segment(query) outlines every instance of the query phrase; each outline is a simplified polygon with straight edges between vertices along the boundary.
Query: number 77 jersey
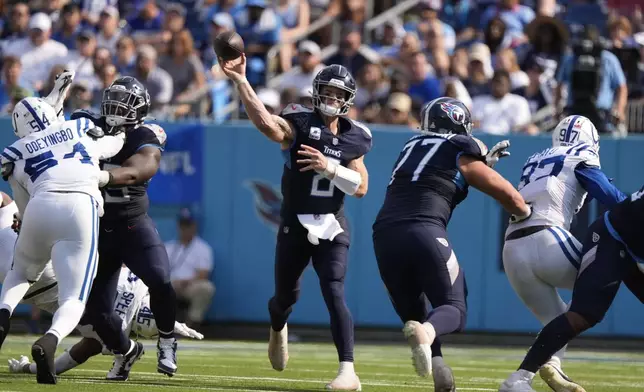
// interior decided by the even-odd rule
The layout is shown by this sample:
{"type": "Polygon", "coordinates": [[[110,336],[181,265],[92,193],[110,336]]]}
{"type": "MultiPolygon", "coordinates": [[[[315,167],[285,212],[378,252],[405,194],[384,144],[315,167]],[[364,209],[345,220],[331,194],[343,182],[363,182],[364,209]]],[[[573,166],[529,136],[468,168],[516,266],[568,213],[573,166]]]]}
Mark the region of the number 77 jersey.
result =
{"type": "Polygon", "coordinates": [[[561,146],[546,149],[529,157],[523,167],[518,187],[519,191],[525,200],[532,205],[532,216],[530,220],[515,225],[517,229],[526,226],[547,225],[558,226],[569,229],[573,216],[583,205],[587,192],[576,177],[575,170],[581,167],[600,168],[600,161],[597,152],[588,144],[582,142],[571,146],[561,146]]]}
{"type": "Polygon", "coordinates": [[[382,226],[402,223],[425,222],[437,223],[446,227],[451,217],[453,209],[468,196],[468,185],[460,173],[458,166],[459,157],[464,154],[483,161],[488,149],[476,139],[468,135],[456,134],[423,134],[411,138],[404,146],[394,166],[384,202],[374,224],[374,230],[382,226]]]}

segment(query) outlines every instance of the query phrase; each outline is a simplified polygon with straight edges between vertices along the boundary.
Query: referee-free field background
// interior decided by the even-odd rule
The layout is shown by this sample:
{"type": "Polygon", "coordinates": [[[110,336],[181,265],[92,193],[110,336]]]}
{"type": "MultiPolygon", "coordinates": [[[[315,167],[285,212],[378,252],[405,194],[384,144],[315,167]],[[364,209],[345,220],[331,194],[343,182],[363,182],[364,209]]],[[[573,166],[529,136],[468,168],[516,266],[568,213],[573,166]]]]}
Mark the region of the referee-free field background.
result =
{"type": "MultiPolygon", "coordinates": [[[[99,356],[60,377],[57,386],[43,386],[36,384],[34,375],[10,374],[7,365],[7,358],[28,355],[35,336],[10,336],[2,348],[0,359],[4,368],[0,370],[0,391],[41,391],[46,390],[79,391],[225,391],[271,392],[308,391],[323,391],[325,384],[335,376],[337,369],[337,357],[333,344],[290,343],[290,363],[284,372],[276,372],[271,368],[267,358],[267,344],[262,342],[218,341],[181,341],[178,354],[179,372],[175,377],[169,378],[156,372],[156,341],[145,341],[146,355],[134,366],[128,382],[111,382],[104,379],[112,363],[111,356],[99,356]]],[[[572,348],[569,352],[563,367],[570,377],[578,381],[590,392],[627,391],[644,391],[644,354],[630,351],[581,350],[572,348]]],[[[416,377],[411,364],[410,353],[401,336],[400,341],[384,344],[367,344],[358,342],[356,349],[356,370],[361,378],[363,391],[433,391],[432,380],[416,377]]],[[[461,345],[446,345],[443,351],[446,360],[453,368],[457,382],[457,391],[496,391],[505,377],[518,366],[527,348],[480,347],[461,345]]],[[[59,352],[71,346],[78,338],[72,337],[62,343],[59,352]]],[[[538,391],[550,391],[545,384],[537,380],[534,387],[538,391]]]]}

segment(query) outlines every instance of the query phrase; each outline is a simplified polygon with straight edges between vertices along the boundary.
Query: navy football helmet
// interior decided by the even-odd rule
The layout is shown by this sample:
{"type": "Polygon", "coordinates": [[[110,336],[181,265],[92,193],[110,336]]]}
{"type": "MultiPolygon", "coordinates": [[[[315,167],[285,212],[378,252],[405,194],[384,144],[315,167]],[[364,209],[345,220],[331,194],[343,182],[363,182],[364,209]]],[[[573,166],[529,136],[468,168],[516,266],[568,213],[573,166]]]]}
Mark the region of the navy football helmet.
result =
{"type": "Polygon", "coordinates": [[[471,134],[472,128],[472,124],[471,113],[465,104],[459,100],[448,97],[441,97],[429,102],[423,106],[420,113],[421,121],[420,132],[447,134],[471,134]]]}
{"type": "Polygon", "coordinates": [[[130,76],[124,76],[116,79],[108,88],[104,90],[101,106],[101,114],[105,119],[108,126],[114,127],[118,127],[126,125],[136,125],[142,123],[149,113],[151,102],[149,94],[145,86],[135,78],[130,76]]]}
{"type": "Polygon", "coordinates": [[[329,116],[339,116],[347,114],[355,98],[357,89],[355,80],[347,68],[340,65],[335,64],[326,67],[319,71],[313,81],[312,101],[315,108],[319,110],[322,114],[329,116]],[[337,97],[324,94],[322,92],[324,86],[334,87],[344,91],[345,95],[342,99],[337,97]],[[328,105],[328,100],[332,100],[336,105],[328,105]]]}

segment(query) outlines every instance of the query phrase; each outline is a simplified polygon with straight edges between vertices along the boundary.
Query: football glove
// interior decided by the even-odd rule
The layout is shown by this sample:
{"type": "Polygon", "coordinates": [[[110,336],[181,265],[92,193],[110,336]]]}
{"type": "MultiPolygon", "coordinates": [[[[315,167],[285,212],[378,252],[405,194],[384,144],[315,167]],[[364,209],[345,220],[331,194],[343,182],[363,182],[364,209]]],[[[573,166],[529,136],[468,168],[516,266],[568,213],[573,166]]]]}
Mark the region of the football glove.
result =
{"type": "Polygon", "coordinates": [[[54,84],[54,87],[47,97],[44,98],[44,101],[51,105],[56,111],[58,117],[63,116],[63,104],[69,90],[73,82],[75,72],[69,70],[65,70],[56,76],[54,84]]]}
{"type": "Polygon", "coordinates": [[[532,208],[530,203],[526,203],[526,206],[527,204],[529,210],[527,214],[520,216],[519,216],[512,214],[510,217],[510,223],[512,224],[521,222],[526,220],[530,218],[532,214],[532,208]]]}
{"type": "Polygon", "coordinates": [[[12,358],[11,357],[8,361],[9,371],[12,373],[30,373],[29,371],[29,367],[30,363],[27,357],[23,355],[21,355],[19,360],[12,358]]]}
{"type": "Polygon", "coordinates": [[[201,340],[205,337],[200,333],[188,327],[186,324],[177,322],[175,321],[174,333],[178,334],[182,336],[191,338],[199,340],[201,340]]]}
{"type": "Polygon", "coordinates": [[[504,140],[499,142],[492,147],[485,157],[486,163],[492,169],[498,162],[501,158],[509,156],[511,154],[506,150],[510,145],[509,140],[504,140]]]}
{"type": "Polygon", "coordinates": [[[13,218],[13,222],[11,227],[13,231],[19,234],[21,227],[21,219],[19,213],[14,213],[13,218]]]}

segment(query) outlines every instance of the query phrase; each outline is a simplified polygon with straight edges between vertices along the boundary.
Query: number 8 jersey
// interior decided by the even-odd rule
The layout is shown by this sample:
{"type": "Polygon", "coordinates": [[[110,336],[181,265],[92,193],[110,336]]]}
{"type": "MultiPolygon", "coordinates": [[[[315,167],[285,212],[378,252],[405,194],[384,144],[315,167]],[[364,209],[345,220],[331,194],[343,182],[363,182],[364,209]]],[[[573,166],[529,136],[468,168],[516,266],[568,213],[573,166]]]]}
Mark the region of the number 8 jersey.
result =
{"type": "MultiPolygon", "coordinates": [[[[3,174],[6,178],[10,173],[13,178],[32,198],[39,192],[60,191],[71,191],[89,194],[99,203],[99,210],[102,214],[103,199],[98,187],[99,175],[99,160],[112,156],[118,152],[123,145],[123,135],[115,136],[105,136],[95,139],[86,133],[96,126],[88,119],[84,118],[62,122],[55,122],[43,130],[32,133],[20,139],[4,149],[2,153],[3,174]],[[9,165],[14,168],[8,170],[9,165]]],[[[23,205],[21,211],[25,211],[23,205]]]]}
{"type": "Polygon", "coordinates": [[[300,105],[291,104],[284,109],[280,116],[290,122],[296,131],[292,145],[286,150],[282,151],[285,161],[282,179],[282,188],[283,200],[281,213],[283,218],[300,214],[326,214],[331,213],[338,214],[342,208],[345,194],[334,186],[330,181],[314,171],[299,172],[303,166],[296,161],[307,157],[297,154],[302,144],[315,148],[324,154],[327,158],[345,166],[351,161],[360,157],[369,152],[372,146],[372,140],[370,131],[366,126],[358,122],[343,117],[339,118],[339,131],[336,136],[328,129],[320,116],[313,110],[300,105]]]}
{"type": "Polygon", "coordinates": [[[524,165],[518,188],[526,202],[531,203],[532,209],[532,215],[530,219],[513,225],[513,230],[528,226],[546,225],[563,227],[568,231],[574,214],[580,210],[587,195],[587,191],[577,177],[578,170],[590,168],[600,169],[600,163],[599,156],[590,145],[583,142],[570,146],[561,146],[546,149],[529,157],[524,165]]]}

